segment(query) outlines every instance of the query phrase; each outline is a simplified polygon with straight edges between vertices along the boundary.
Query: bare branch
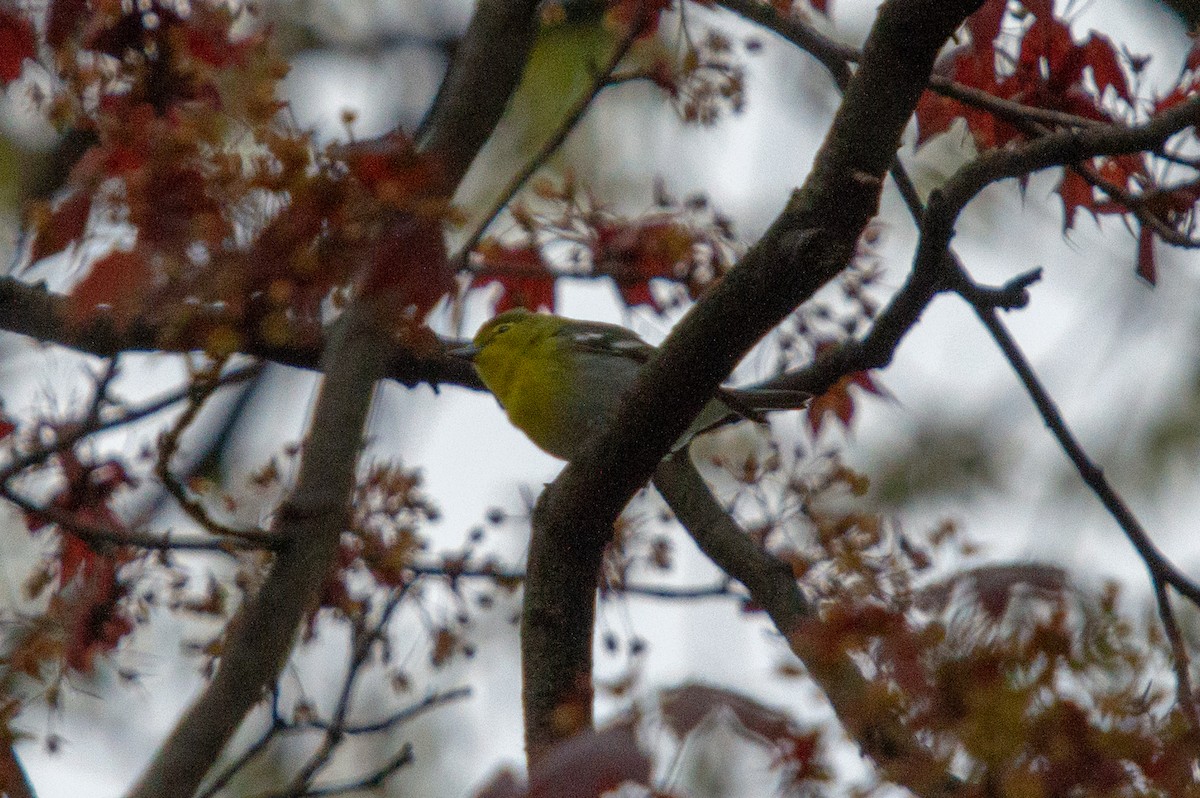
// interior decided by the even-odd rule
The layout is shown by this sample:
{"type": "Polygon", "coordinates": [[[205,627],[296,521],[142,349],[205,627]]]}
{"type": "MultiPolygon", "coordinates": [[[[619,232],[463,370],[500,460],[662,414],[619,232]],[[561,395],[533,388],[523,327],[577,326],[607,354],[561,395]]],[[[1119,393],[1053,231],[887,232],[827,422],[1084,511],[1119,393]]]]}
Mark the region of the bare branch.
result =
{"type": "Polygon", "coordinates": [[[520,79],[533,44],[537,26],[536,0],[480,0],[468,29],[439,91],[427,125],[418,141],[420,149],[441,157],[449,186],[457,185],[494,129],[520,79]]]}

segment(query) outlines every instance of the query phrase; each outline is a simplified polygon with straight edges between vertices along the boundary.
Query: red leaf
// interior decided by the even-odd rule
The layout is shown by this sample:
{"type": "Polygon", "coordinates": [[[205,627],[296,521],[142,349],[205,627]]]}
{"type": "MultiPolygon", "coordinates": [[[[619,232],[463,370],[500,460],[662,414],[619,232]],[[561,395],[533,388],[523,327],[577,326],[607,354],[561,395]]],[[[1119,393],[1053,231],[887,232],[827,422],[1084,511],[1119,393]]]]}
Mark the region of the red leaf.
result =
{"type": "Polygon", "coordinates": [[[55,208],[48,214],[44,214],[36,223],[37,235],[32,248],[31,256],[34,261],[62,252],[70,243],[79,239],[85,231],[90,212],[92,196],[90,191],[77,190],[55,208]]]}
{"type": "Polygon", "coordinates": [[[794,724],[788,715],[765,706],[750,698],[728,690],[697,684],[689,684],[679,688],[667,691],[660,701],[664,721],[679,738],[686,737],[714,713],[723,709],[732,712],[747,732],[763,740],[774,742],[791,739],[794,734],[794,724]]]}
{"type": "Polygon", "coordinates": [[[440,220],[408,213],[392,213],[387,220],[384,232],[376,239],[371,274],[365,287],[368,292],[391,288],[397,292],[400,305],[396,310],[398,318],[420,322],[433,307],[455,287],[454,278],[448,260],[440,220]]]}
{"type": "Polygon", "coordinates": [[[345,162],[351,173],[382,202],[398,210],[428,213],[430,202],[442,202],[445,186],[444,173],[437,159],[417,152],[411,141],[401,133],[397,132],[380,139],[338,146],[330,153],[345,162]]]}
{"type": "Polygon", "coordinates": [[[1091,67],[1097,85],[1101,93],[1110,85],[1122,99],[1129,99],[1129,91],[1124,72],[1116,51],[1111,42],[1100,34],[1092,33],[1082,47],[1086,63],[1091,67]]]}
{"type": "Polygon", "coordinates": [[[545,309],[553,312],[555,305],[555,296],[554,292],[556,276],[550,271],[522,273],[503,273],[486,277],[480,281],[479,285],[487,285],[498,282],[505,290],[496,304],[495,314],[519,307],[534,311],[545,309]]]}
{"type": "Polygon", "coordinates": [[[544,308],[554,311],[554,289],[557,276],[546,267],[538,248],[532,245],[505,246],[492,238],[481,243],[476,252],[482,260],[482,267],[475,279],[475,285],[482,287],[498,282],[504,290],[495,308],[496,313],[519,307],[534,311],[544,308]]]}
{"type": "Polygon", "coordinates": [[[56,49],[61,47],[79,28],[88,13],[87,0],[51,0],[47,15],[46,39],[51,46],[56,49]]]}
{"type": "Polygon", "coordinates": [[[930,139],[949,130],[954,120],[964,116],[964,106],[957,101],[937,94],[931,91],[925,91],[920,97],[915,112],[917,127],[917,146],[919,147],[930,139]]]}
{"type": "Polygon", "coordinates": [[[1150,228],[1142,226],[1139,233],[1137,263],[1137,274],[1151,285],[1156,284],[1156,269],[1153,246],[1154,236],[1153,232],[1150,228]]]}
{"type": "Polygon", "coordinates": [[[616,286],[626,307],[635,307],[641,305],[648,305],[659,311],[663,310],[654,297],[648,282],[644,281],[636,282],[618,282],[616,286]]]}
{"type": "Polygon", "coordinates": [[[1064,209],[1063,233],[1073,228],[1075,220],[1075,213],[1081,207],[1092,211],[1095,199],[1093,188],[1089,182],[1077,172],[1071,169],[1065,169],[1057,191],[1063,203],[1064,209]]]}
{"type": "Polygon", "coordinates": [[[638,38],[644,38],[654,34],[657,30],[661,14],[671,6],[673,0],[617,0],[609,3],[609,8],[606,14],[606,21],[628,32],[638,25],[638,38]]]}
{"type": "Polygon", "coordinates": [[[807,407],[808,424],[814,437],[818,436],[823,426],[826,414],[832,413],[842,424],[844,428],[849,428],[856,409],[854,397],[850,392],[851,387],[856,386],[870,393],[881,396],[886,396],[885,391],[877,386],[867,371],[860,371],[843,376],[837,383],[824,393],[814,398],[807,407]]]}
{"type": "Polygon", "coordinates": [[[992,53],[995,40],[999,34],[1002,22],[1007,10],[1007,0],[988,0],[982,7],[968,18],[966,25],[971,34],[972,48],[979,52],[992,53]]]}
{"type": "Polygon", "coordinates": [[[74,288],[67,300],[67,321],[73,325],[81,326],[90,321],[98,309],[104,309],[110,312],[113,319],[119,327],[124,327],[137,316],[147,298],[152,271],[141,252],[136,251],[115,251],[95,262],[92,266],[87,277],[74,288]]]}
{"type": "Polygon", "coordinates": [[[612,276],[627,305],[650,304],[657,308],[649,289],[649,281],[654,278],[677,279],[677,267],[691,259],[697,236],[686,226],[671,219],[656,217],[631,223],[617,222],[598,225],[593,250],[594,273],[612,276]]]}
{"type": "Polygon", "coordinates": [[[11,9],[0,7],[0,89],[19,77],[25,60],[36,58],[36,43],[34,29],[31,21],[23,14],[11,9]]]}
{"type": "Polygon", "coordinates": [[[557,745],[536,762],[530,773],[529,798],[595,798],[627,782],[647,784],[651,774],[651,761],[637,746],[634,724],[627,722],[599,731],[586,731],[572,737],[557,745]]]}

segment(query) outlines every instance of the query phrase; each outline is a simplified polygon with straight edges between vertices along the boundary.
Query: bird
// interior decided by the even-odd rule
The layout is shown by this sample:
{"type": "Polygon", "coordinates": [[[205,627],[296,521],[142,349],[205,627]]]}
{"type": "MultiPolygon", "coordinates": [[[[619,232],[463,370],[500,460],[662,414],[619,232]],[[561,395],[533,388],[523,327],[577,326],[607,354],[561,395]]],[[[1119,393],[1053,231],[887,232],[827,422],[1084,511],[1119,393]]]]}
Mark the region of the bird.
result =
{"type": "MultiPolygon", "coordinates": [[[[470,345],[450,350],[451,355],[470,360],[482,381],[503,408],[512,424],[525,433],[539,448],[560,459],[570,461],[578,455],[586,441],[609,423],[621,398],[656,349],[629,329],[614,324],[577,320],[546,313],[537,313],[518,308],[501,313],[480,327],[470,345]]],[[[755,388],[743,389],[721,387],[672,449],[673,453],[686,447],[695,436],[741,418],[763,423],[763,411],[802,408],[812,395],[798,391],[755,388]]]]}

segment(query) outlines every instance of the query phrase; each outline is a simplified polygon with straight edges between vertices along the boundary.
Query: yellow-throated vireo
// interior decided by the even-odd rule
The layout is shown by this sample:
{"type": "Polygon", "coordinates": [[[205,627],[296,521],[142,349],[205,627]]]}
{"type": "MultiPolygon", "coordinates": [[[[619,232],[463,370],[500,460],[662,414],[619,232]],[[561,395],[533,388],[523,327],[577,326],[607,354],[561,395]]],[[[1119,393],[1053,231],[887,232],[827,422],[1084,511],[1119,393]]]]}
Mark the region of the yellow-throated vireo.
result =
{"type": "MultiPolygon", "coordinates": [[[[480,377],[505,410],[511,422],[544,451],[569,461],[579,453],[585,441],[609,420],[623,394],[655,349],[631,331],[617,325],[581,321],[518,309],[500,314],[480,327],[470,346],[454,350],[454,354],[471,359],[480,377]]],[[[801,408],[810,395],[798,391],[721,388],[673,449],[679,450],[698,434],[739,418],[762,421],[761,411],[801,408]]]]}

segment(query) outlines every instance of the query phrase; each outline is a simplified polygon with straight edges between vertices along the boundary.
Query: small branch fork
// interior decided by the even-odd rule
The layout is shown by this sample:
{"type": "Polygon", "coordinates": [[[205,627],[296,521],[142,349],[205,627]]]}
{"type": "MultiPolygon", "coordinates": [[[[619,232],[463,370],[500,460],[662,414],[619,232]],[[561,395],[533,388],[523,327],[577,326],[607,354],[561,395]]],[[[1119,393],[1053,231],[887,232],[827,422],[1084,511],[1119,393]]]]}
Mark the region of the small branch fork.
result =
{"type": "Polygon", "coordinates": [[[355,780],[339,785],[314,787],[313,783],[325,769],[339,749],[349,738],[395,731],[429,711],[470,696],[471,690],[465,687],[430,694],[418,702],[371,721],[351,722],[352,702],[356,685],[377,644],[386,638],[390,621],[409,592],[400,587],[391,593],[377,617],[370,623],[357,621],[351,635],[349,664],[343,677],[335,707],[327,720],[317,716],[287,719],[280,710],[278,686],[272,690],[269,722],[260,735],[208,782],[197,794],[196,798],[214,798],[276,741],[302,734],[319,733],[320,741],[315,749],[296,770],[289,784],[281,790],[261,794],[262,798],[297,798],[316,795],[334,795],[377,787],[390,776],[411,762],[414,754],[410,743],[405,743],[387,763],[355,780]]]}
{"type": "MultiPolygon", "coordinates": [[[[1126,128],[1002,100],[934,75],[929,89],[988,111],[1033,135],[1029,143],[1001,151],[988,152],[961,169],[924,205],[900,163],[894,163],[891,173],[922,233],[911,277],[862,341],[849,343],[806,369],[778,379],[786,385],[816,392],[842,369],[868,363],[871,369],[887,365],[897,343],[937,290],[952,290],[970,305],[1013,369],[1045,423],[1084,482],[1118,524],[1148,568],[1163,626],[1173,652],[1178,704],[1194,731],[1200,735],[1200,717],[1189,674],[1190,661],[1169,600],[1168,585],[1200,608],[1200,586],[1175,566],[1155,545],[1146,530],[1069,429],[1058,408],[996,312],[1025,306],[1028,287],[1040,277],[1040,271],[1027,272],[997,290],[976,285],[949,246],[957,216],[983,188],[997,181],[1056,166],[1074,169],[1093,185],[1130,207],[1136,217],[1169,243],[1188,248],[1200,247],[1200,241],[1172,229],[1146,208],[1144,200],[1102,178],[1085,165],[1092,157],[1143,152],[1164,153],[1169,138],[1200,122],[1200,97],[1195,97],[1138,126],[1126,128]],[[1046,126],[1058,126],[1066,129],[1053,131],[1046,126]]],[[[860,57],[855,50],[837,45],[799,19],[782,16],[768,5],[747,0],[718,0],[723,7],[758,22],[817,58],[829,69],[839,87],[845,85],[851,67],[860,57]]]]}

